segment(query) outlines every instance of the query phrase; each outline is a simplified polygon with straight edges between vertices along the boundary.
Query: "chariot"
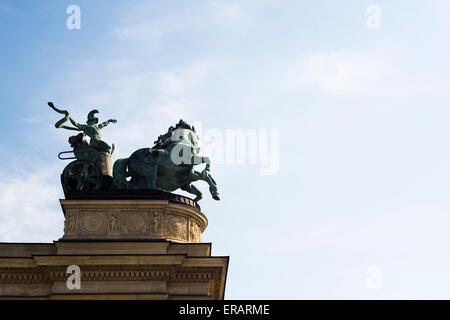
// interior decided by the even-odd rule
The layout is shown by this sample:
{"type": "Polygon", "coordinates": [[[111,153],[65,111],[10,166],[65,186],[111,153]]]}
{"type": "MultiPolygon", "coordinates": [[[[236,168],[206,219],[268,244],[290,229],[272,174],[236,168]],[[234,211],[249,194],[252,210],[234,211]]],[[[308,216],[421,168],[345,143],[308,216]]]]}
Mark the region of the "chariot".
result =
{"type": "Polygon", "coordinates": [[[84,134],[80,133],[79,135],[71,137],[68,142],[73,146],[73,151],[63,151],[58,154],[58,158],[62,160],[74,160],[65,167],[61,175],[61,181],[65,192],[75,191],[77,190],[90,191],[104,189],[110,187],[112,183],[112,154],[114,150],[113,148],[111,152],[101,152],[89,145],[84,138],[84,134]],[[73,157],[62,157],[66,154],[73,154],[73,157]]]}

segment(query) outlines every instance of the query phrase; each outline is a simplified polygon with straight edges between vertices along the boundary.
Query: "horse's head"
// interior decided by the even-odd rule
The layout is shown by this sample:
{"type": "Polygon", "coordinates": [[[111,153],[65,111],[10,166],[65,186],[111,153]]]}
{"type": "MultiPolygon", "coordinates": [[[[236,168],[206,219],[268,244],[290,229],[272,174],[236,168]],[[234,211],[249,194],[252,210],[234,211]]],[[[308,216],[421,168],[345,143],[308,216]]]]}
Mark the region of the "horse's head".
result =
{"type": "Polygon", "coordinates": [[[190,129],[178,128],[173,130],[171,136],[171,140],[173,145],[182,144],[187,146],[191,148],[191,149],[194,154],[198,154],[200,151],[198,134],[197,136],[196,132],[192,129],[190,129]]]}
{"type": "Polygon", "coordinates": [[[194,152],[195,154],[199,154],[200,153],[199,138],[195,131],[196,130],[193,130],[189,132],[189,138],[193,147],[194,152]]]}
{"type": "Polygon", "coordinates": [[[176,145],[184,145],[190,147],[192,151],[192,153],[197,154],[200,152],[199,139],[194,127],[189,125],[186,121],[180,120],[178,124],[177,123],[175,127],[171,126],[166,134],[160,135],[154,145],[154,148],[161,149],[168,149],[176,145]]]}

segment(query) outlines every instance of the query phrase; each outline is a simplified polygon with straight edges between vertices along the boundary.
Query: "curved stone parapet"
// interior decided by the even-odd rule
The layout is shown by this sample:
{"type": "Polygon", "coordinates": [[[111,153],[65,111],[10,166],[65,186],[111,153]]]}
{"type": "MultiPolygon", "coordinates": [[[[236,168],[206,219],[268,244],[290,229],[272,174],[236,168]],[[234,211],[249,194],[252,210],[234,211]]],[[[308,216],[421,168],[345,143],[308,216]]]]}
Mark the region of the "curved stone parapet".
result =
{"type": "Polygon", "coordinates": [[[171,203],[177,203],[201,210],[201,209],[198,203],[188,197],[160,190],[102,190],[88,191],[76,190],[65,192],[65,198],[68,200],[167,200],[171,203]]]}
{"type": "Polygon", "coordinates": [[[106,240],[155,239],[161,239],[186,243],[201,243],[201,235],[206,228],[208,222],[206,216],[195,207],[185,203],[179,203],[167,200],[125,200],[111,199],[107,200],[91,199],[68,199],[60,201],[65,215],[64,234],[62,240],[106,240]]]}

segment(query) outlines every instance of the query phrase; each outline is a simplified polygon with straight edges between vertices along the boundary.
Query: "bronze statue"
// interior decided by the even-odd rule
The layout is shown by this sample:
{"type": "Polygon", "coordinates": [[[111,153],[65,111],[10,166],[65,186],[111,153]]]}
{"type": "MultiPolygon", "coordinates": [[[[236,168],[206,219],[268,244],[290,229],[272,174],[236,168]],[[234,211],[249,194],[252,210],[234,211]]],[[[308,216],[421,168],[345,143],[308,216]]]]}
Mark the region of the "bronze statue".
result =
{"type": "Polygon", "coordinates": [[[117,189],[130,189],[134,190],[151,189],[159,189],[171,192],[179,188],[185,191],[196,195],[195,201],[199,201],[202,197],[200,190],[193,185],[192,182],[202,180],[209,184],[209,189],[213,199],[218,200],[220,199],[216,183],[210,173],[210,158],[198,156],[200,149],[198,145],[198,137],[194,128],[182,120],[174,127],[170,127],[165,135],[160,135],[153,148],[143,148],[136,151],[128,158],[117,160],[114,164],[113,171],[114,187],[117,189]],[[205,169],[201,172],[194,170],[194,165],[206,163],[205,169]]]}
{"type": "Polygon", "coordinates": [[[220,199],[216,183],[210,173],[210,158],[199,156],[198,137],[194,128],[181,119],[174,127],[170,126],[167,132],[159,137],[154,143],[153,148],[143,148],[136,151],[128,158],[117,160],[111,169],[111,155],[114,149],[101,139],[100,130],[111,122],[116,123],[116,119],[111,119],[97,126],[98,120],[94,115],[99,111],[94,109],[89,113],[86,125],[77,123],[70,115],[68,111],[58,109],[49,101],[49,106],[57,112],[66,115],[56,123],[54,127],[83,132],[68,139],[74,151],[66,151],[59,154],[60,159],[76,159],[67,165],[61,176],[64,192],[79,191],[87,192],[98,190],[162,190],[171,192],[179,188],[196,196],[195,201],[199,201],[202,197],[202,193],[191,183],[200,180],[207,182],[213,199],[218,200],[220,199]],[[202,172],[194,170],[194,166],[203,163],[207,164],[202,172]],[[61,158],[61,154],[73,153],[75,157],[67,158],[61,158]],[[90,144],[84,139],[86,135],[90,137],[90,144]],[[65,125],[67,121],[71,122],[74,127],[65,125]]]}
{"type": "Polygon", "coordinates": [[[111,152],[111,147],[105,142],[101,139],[101,135],[100,130],[105,127],[110,123],[117,123],[117,120],[111,119],[98,125],[98,118],[93,115],[100,112],[96,109],[89,112],[87,121],[86,125],[77,123],[70,115],[68,111],[64,110],[60,110],[54,106],[53,102],[49,102],[48,105],[57,112],[65,115],[65,117],[56,123],[55,126],[57,128],[62,128],[72,130],[81,131],[90,138],[90,146],[96,149],[100,152],[111,152]],[[63,124],[69,120],[74,126],[74,128],[63,124]]]}
{"type": "Polygon", "coordinates": [[[111,147],[105,142],[101,138],[100,130],[111,122],[116,123],[116,120],[111,119],[97,126],[98,120],[94,115],[99,110],[92,110],[88,115],[88,119],[86,125],[77,123],[70,115],[68,111],[57,109],[51,101],[47,104],[56,112],[66,115],[62,119],[55,123],[54,127],[83,132],[69,138],[69,142],[74,151],[61,152],[58,156],[61,160],[72,159],[76,160],[68,164],[65,168],[61,176],[62,184],[64,191],[80,190],[85,191],[98,190],[104,188],[112,184],[112,167],[110,163],[112,154],[114,150],[114,145],[111,147]],[[75,157],[62,158],[61,154],[73,153],[75,157]],[[68,126],[64,124],[67,120],[71,122],[73,126],[68,126]],[[85,136],[90,137],[90,144],[85,140],[85,136]]]}

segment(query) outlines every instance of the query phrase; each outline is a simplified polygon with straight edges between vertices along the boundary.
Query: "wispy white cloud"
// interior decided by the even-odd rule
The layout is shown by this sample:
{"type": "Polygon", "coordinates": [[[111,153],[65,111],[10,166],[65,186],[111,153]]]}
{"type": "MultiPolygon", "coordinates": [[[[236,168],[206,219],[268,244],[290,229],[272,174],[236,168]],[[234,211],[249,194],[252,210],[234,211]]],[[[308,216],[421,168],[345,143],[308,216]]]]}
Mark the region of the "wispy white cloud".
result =
{"type": "Polygon", "coordinates": [[[189,8],[189,14],[185,14],[185,10],[172,10],[158,16],[153,16],[151,13],[153,9],[152,5],[147,3],[139,3],[123,15],[129,18],[124,18],[121,22],[111,33],[120,40],[133,40],[157,42],[165,37],[178,33],[188,34],[192,35],[198,32],[204,34],[205,30],[210,31],[225,26],[229,27],[235,24],[239,26],[249,18],[247,11],[243,3],[238,2],[220,1],[208,1],[204,2],[199,2],[189,8]]]}
{"type": "Polygon", "coordinates": [[[220,14],[222,16],[225,18],[233,20],[241,20],[245,18],[245,17],[242,6],[235,2],[234,3],[230,2],[220,1],[215,1],[211,2],[212,7],[216,9],[220,14]]]}
{"type": "Polygon", "coordinates": [[[414,56],[408,48],[399,48],[395,50],[383,50],[382,52],[366,48],[362,49],[318,52],[312,53],[301,58],[297,62],[292,61],[291,68],[286,74],[286,85],[292,88],[317,89],[325,93],[335,95],[377,95],[381,96],[396,95],[427,94],[447,92],[450,86],[443,72],[432,73],[424,67],[420,57],[414,56]]]}
{"type": "Polygon", "coordinates": [[[113,34],[117,37],[122,40],[150,40],[154,41],[159,39],[171,33],[183,30],[183,24],[180,22],[176,23],[172,20],[167,21],[161,19],[156,21],[136,23],[127,23],[123,25],[119,26],[113,30],[113,34]]]}
{"type": "Polygon", "coordinates": [[[63,214],[59,206],[58,200],[60,195],[60,186],[56,184],[54,178],[59,176],[59,167],[45,167],[35,168],[31,171],[11,173],[2,177],[2,183],[0,187],[0,241],[17,242],[50,242],[57,239],[63,235],[63,214]]]}
{"type": "MultiPolygon", "coordinates": [[[[315,86],[328,93],[350,93],[367,89],[375,85],[377,81],[386,76],[386,71],[390,69],[385,62],[364,54],[327,52],[328,53],[318,53],[308,56],[302,63],[301,73],[299,79],[300,85],[310,85],[315,86]]],[[[295,82],[295,74],[291,79],[295,82]]]]}

